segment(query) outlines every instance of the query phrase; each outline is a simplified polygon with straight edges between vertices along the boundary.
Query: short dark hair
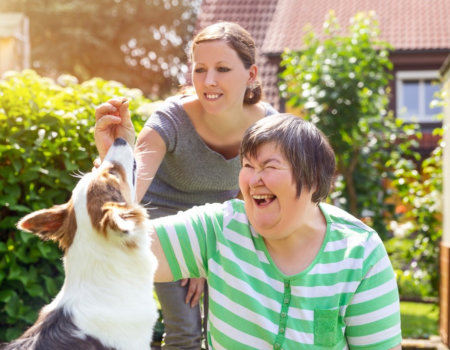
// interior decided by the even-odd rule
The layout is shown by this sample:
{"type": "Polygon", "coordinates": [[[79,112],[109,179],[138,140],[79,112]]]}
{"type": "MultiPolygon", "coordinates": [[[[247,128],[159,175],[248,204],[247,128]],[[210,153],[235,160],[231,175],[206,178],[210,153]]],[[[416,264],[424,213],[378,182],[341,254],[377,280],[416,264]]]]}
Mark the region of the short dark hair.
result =
{"type": "Polygon", "coordinates": [[[258,121],[247,130],[242,141],[240,150],[241,164],[245,156],[255,157],[260,147],[267,143],[274,142],[280,149],[284,157],[288,160],[292,167],[293,176],[296,182],[297,190],[297,197],[299,197],[304,186],[310,190],[315,189],[311,199],[315,203],[325,200],[331,189],[332,183],[335,173],[336,163],[334,151],[330,145],[327,138],[313,123],[291,114],[274,114],[261,119],[258,121]]]}
{"type": "MultiPolygon", "coordinates": [[[[226,21],[213,24],[206,27],[202,30],[194,37],[191,48],[191,58],[197,45],[204,42],[217,41],[222,41],[235,51],[246,69],[249,69],[256,61],[256,46],[254,40],[248,31],[238,24],[233,22],[224,22],[226,21]]],[[[245,93],[243,102],[246,104],[256,104],[262,99],[262,88],[259,81],[255,81],[253,86],[248,88],[245,93]]]]}

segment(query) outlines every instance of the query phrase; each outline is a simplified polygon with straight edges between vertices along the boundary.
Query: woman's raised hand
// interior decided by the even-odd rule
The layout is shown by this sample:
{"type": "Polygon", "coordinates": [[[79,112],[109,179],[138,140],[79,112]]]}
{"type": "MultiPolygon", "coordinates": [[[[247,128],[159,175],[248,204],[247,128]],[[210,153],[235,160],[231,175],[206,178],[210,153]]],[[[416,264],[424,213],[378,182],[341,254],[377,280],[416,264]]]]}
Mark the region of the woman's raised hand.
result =
{"type": "Polygon", "coordinates": [[[105,157],[107,152],[114,141],[118,137],[125,139],[134,148],[135,136],[135,132],[134,127],[131,121],[130,114],[128,108],[128,99],[119,97],[110,100],[98,106],[95,111],[95,115],[96,121],[94,135],[96,145],[101,161],[105,157]]]}

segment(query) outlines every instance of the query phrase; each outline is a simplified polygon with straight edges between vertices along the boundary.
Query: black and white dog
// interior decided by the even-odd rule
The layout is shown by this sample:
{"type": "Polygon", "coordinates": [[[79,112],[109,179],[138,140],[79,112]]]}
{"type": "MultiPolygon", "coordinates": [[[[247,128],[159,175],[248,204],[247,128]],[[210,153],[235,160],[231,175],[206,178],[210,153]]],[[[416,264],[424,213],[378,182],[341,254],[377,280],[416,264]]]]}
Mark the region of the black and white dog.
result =
{"type": "Polygon", "coordinates": [[[122,139],[117,139],[100,167],[82,177],[73,191],[71,199],[67,203],[31,213],[19,221],[18,225],[20,229],[34,233],[43,239],[57,241],[64,252],[65,281],[61,290],[54,300],[43,308],[36,323],[19,338],[3,348],[6,350],[19,349],[48,350],[88,350],[92,349],[141,350],[150,348],[153,330],[158,315],[153,296],[153,278],[158,263],[151,251],[151,240],[148,233],[149,220],[145,209],[135,203],[136,165],[131,147],[122,139]]]}

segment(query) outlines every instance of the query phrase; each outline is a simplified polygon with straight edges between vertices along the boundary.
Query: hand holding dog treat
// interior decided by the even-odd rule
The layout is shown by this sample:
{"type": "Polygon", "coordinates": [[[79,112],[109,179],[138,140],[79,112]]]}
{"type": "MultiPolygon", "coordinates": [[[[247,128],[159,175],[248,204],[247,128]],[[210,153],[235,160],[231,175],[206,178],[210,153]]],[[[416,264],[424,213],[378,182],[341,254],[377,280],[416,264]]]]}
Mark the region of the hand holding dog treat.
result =
{"type": "Polygon", "coordinates": [[[100,105],[96,108],[95,113],[96,122],[95,129],[95,139],[100,158],[103,159],[112,144],[116,138],[120,137],[124,139],[133,147],[135,138],[135,131],[130,116],[128,108],[129,101],[126,97],[113,98],[107,102],[100,105]]]}

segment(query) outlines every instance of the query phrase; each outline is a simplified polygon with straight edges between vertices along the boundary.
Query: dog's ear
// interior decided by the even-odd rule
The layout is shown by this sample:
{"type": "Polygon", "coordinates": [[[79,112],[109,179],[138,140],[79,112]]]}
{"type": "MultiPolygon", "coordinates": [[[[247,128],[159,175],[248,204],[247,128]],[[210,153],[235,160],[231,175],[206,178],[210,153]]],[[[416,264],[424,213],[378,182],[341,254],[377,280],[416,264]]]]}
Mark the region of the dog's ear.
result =
{"type": "Polygon", "coordinates": [[[47,209],[42,209],[29,214],[24,217],[18,222],[17,227],[24,231],[30,232],[35,234],[44,240],[53,240],[59,243],[60,247],[64,250],[72,243],[76,228],[76,222],[74,213],[72,207],[71,202],[61,205],[57,205],[47,209]]]}
{"type": "Polygon", "coordinates": [[[135,227],[141,223],[147,216],[145,209],[143,209],[137,206],[128,206],[127,204],[123,203],[108,202],[103,205],[102,210],[102,218],[100,222],[100,231],[106,234],[108,229],[126,234],[134,231],[135,227]]]}

